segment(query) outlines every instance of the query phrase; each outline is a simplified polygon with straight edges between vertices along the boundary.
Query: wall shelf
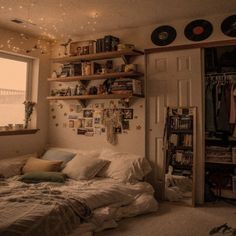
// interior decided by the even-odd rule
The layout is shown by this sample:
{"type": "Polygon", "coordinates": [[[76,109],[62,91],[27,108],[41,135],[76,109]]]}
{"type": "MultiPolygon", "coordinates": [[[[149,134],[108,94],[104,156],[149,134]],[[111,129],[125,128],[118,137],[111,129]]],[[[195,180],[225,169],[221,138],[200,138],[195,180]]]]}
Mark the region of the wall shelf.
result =
{"type": "Polygon", "coordinates": [[[87,95],[69,96],[48,96],[47,99],[50,100],[79,100],[96,99],[122,99],[136,97],[143,97],[143,96],[128,94],[109,94],[107,95],[87,95]]]}
{"type": "Polygon", "coordinates": [[[227,162],[213,161],[207,161],[206,159],[205,163],[210,164],[219,164],[232,165],[236,165],[236,163],[231,162],[227,162]]]}
{"type": "Polygon", "coordinates": [[[34,134],[40,130],[38,129],[22,129],[20,130],[14,130],[0,131],[0,136],[4,136],[15,135],[23,135],[30,134],[34,134]]]}
{"type": "Polygon", "coordinates": [[[108,59],[117,58],[121,57],[122,58],[127,62],[129,58],[129,57],[143,55],[144,53],[138,50],[134,50],[134,49],[132,50],[126,50],[118,51],[104,52],[92,54],[89,54],[77,56],[66,57],[52,58],[52,61],[55,63],[60,63],[73,62],[88,61],[97,60],[101,60],[108,59]]]}
{"type": "Polygon", "coordinates": [[[144,76],[144,74],[139,72],[116,72],[112,73],[100,74],[95,74],[86,76],[82,76],[64,77],[52,78],[48,78],[48,81],[53,82],[69,82],[85,80],[96,80],[112,78],[117,78],[134,77],[140,77],[144,76]]]}
{"type": "Polygon", "coordinates": [[[86,107],[86,100],[99,99],[123,99],[127,100],[125,102],[129,107],[131,100],[132,100],[136,98],[142,98],[145,96],[135,95],[131,94],[110,94],[104,95],[106,94],[96,95],[88,95],[70,96],[49,96],[48,95],[47,100],[78,100],[82,107],[86,107]]]}

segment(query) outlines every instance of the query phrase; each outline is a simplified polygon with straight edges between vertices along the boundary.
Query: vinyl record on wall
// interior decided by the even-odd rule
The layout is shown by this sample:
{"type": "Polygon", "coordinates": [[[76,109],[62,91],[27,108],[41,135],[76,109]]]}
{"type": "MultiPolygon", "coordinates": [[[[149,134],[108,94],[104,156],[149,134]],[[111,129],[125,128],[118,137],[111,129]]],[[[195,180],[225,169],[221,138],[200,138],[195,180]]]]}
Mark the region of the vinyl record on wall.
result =
{"type": "Polygon", "coordinates": [[[221,25],[221,29],[224,34],[230,37],[236,37],[236,15],[232,15],[230,16],[225,19],[224,20],[221,25]]]}
{"type": "Polygon", "coordinates": [[[159,46],[163,46],[167,45],[171,43],[175,40],[177,34],[175,29],[172,26],[164,25],[157,28],[153,31],[151,35],[151,39],[154,44],[159,46]]]}
{"type": "Polygon", "coordinates": [[[201,41],[206,39],[212,34],[213,28],[212,24],[208,21],[201,19],[197,20],[195,20],[189,23],[185,28],[184,33],[186,37],[187,38],[192,41],[201,41]]]}

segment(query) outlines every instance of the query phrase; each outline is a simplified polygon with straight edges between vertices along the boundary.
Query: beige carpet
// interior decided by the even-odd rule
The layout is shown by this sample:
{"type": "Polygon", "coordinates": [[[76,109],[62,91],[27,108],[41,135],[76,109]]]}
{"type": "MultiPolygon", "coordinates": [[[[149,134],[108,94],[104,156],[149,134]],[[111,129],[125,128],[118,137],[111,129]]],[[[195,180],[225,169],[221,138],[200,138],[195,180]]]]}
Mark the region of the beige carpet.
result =
{"type": "MultiPolygon", "coordinates": [[[[108,230],[94,234],[94,236],[120,236],[118,235],[127,236],[205,236],[209,235],[208,232],[214,227],[226,223],[232,227],[236,228],[236,206],[232,206],[232,205],[221,202],[222,203],[216,203],[194,208],[181,206],[177,205],[172,205],[169,203],[161,203],[159,211],[156,213],[123,220],[119,222],[119,227],[116,229],[108,230]]],[[[218,236],[223,234],[216,234],[218,236]]],[[[228,234],[224,234],[224,235],[230,235],[228,234]]]]}

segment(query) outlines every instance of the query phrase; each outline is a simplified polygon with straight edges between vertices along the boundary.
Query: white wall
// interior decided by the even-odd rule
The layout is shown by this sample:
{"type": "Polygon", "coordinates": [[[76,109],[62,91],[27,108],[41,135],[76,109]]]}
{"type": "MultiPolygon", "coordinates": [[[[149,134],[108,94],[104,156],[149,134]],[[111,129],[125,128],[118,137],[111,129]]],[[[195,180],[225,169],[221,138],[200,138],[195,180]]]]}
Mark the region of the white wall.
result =
{"type": "MultiPolygon", "coordinates": [[[[33,101],[37,101],[37,103],[34,115],[37,113],[37,118],[36,123],[38,129],[41,129],[36,134],[22,135],[0,136],[0,158],[15,156],[28,153],[37,152],[41,153],[47,142],[48,134],[47,128],[48,126],[48,103],[45,98],[48,93],[48,85],[46,79],[48,76],[50,69],[50,65],[49,61],[50,55],[50,45],[43,41],[42,44],[46,47],[48,47],[47,54],[42,54],[37,50],[30,53],[25,52],[20,50],[18,53],[19,54],[31,57],[35,60],[34,74],[33,85],[33,101]]],[[[7,42],[10,38],[15,47],[18,47],[22,49],[30,49],[34,46],[38,39],[31,37],[24,39],[18,33],[10,31],[0,28],[0,46],[2,51],[13,53],[12,48],[7,47],[7,42]]]]}
{"type": "MultiPolygon", "coordinates": [[[[87,148],[87,144],[90,147],[98,147],[111,146],[107,144],[104,137],[82,137],[67,129],[60,127],[55,127],[55,122],[50,119],[49,145],[61,146],[70,147],[87,148]]],[[[154,29],[160,25],[156,24],[143,27],[119,30],[111,32],[97,33],[77,38],[73,38],[73,41],[81,40],[96,39],[102,37],[107,34],[110,34],[119,37],[123,43],[131,43],[135,45],[137,49],[145,49],[158,47],[151,42],[151,34],[154,29]]],[[[134,108],[139,118],[133,122],[133,126],[139,123],[142,127],[142,130],[137,131],[134,126],[128,135],[120,135],[119,140],[119,145],[111,148],[115,149],[129,151],[144,154],[145,152],[145,143],[144,139],[145,133],[144,129],[145,115],[145,109],[139,107],[145,105],[141,99],[134,108]]],[[[171,22],[167,22],[165,23],[171,25],[177,30],[177,38],[171,45],[191,44],[193,42],[185,38],[184,33],[184,28],[192,19],[186,19],[184,20],[178,20],[171,22]]],[[[210,16],[206,19],[212,22],[214,30],[211,36],[203,42],[212,41],[225,40],[230,39],[221,32],[220,25],[223,19],[228,16],[217,15],[219,16],[210,16]]],[[[63,54],[64,49],[56,44],[53,48],[52,52],[53,58],[63,54]]],[[[142,57],[139,61],[139,63],[144,72],[144,61],[142,57]]],[[[68,110],[68,106],[63,101],[64,111],[68,110]]],[[[62,115],[58,112],[56,114],[58,121],[62,115]]],[[[63,123],[62,119],[59,123],[63,123]]]]}

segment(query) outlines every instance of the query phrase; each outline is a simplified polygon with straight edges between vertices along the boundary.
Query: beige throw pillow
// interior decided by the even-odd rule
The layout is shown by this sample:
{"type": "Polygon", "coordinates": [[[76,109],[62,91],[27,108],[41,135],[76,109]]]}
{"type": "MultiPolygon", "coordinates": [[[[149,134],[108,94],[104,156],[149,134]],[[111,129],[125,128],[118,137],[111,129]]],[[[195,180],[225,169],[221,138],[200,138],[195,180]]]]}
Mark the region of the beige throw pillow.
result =
{"type": "Polygon", "coordinates": [[[45,160],[32,157],[28,159],[28,160],[23,168],[23,173],[26,173],[34,171],[41,171],[56,172],[61,170],[61,166],[63,162],[64,161],[57,161],[45,160]]]}
{"type": "Polygon", "coordinates": [[[19,156],[11,158],[5,158],[0,160],[0,177],[8,178],[16,175],[20,175],[23,167],[28,159],[31,157],[35,157],[38,155],[35,153],[31,154],[29,154],[21,156],[19,156]]]}
{"type": "Polygon", "coordinates": [[[66,167],[64,168],[62,172],[72,179],[82,180],[86,180],[91,179],[106,165],[110,162],[108,160],[98,159],[97,157],[98,155],[89,154],[89,153],[84,154],[80,153],[77,153],[77,154],[71,161],[67,163],[66,167]]]}

